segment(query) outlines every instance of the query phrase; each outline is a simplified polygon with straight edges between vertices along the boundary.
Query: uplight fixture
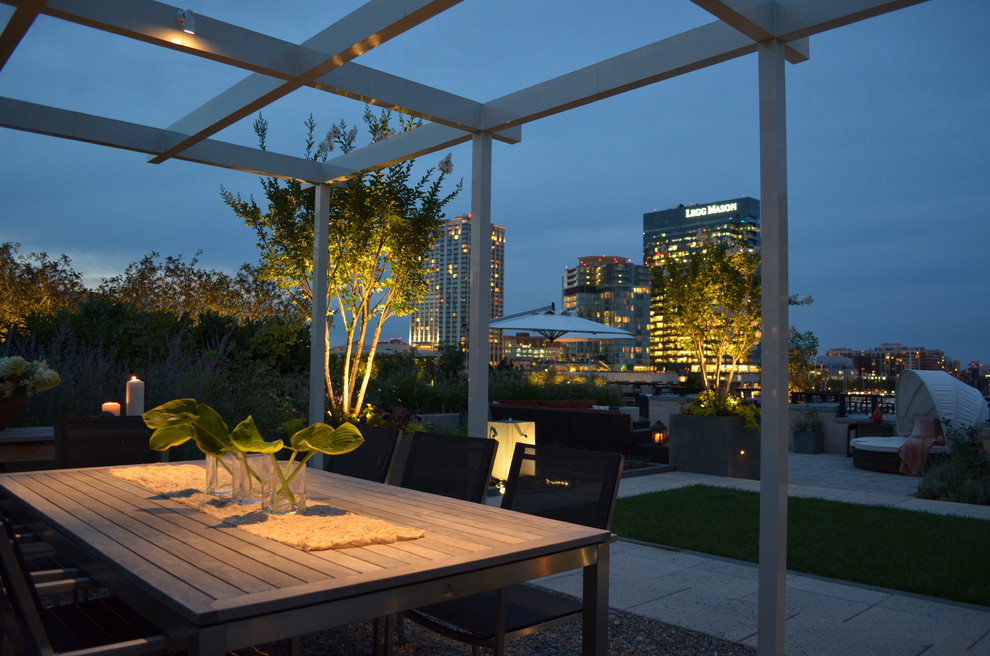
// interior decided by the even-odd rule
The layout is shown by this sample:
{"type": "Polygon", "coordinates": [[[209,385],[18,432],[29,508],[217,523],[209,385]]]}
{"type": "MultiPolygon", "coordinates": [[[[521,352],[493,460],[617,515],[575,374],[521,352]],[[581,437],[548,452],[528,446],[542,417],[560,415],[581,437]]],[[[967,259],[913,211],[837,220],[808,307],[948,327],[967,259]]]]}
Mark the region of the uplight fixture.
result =
{"type": "Polygon", "coordinates": [[[176,15],[176,21],[179,27],[185,32],[189,34],[195,34],[195,19],[193,11],[190,9],[185,10],[177,10],[176,15]]]}

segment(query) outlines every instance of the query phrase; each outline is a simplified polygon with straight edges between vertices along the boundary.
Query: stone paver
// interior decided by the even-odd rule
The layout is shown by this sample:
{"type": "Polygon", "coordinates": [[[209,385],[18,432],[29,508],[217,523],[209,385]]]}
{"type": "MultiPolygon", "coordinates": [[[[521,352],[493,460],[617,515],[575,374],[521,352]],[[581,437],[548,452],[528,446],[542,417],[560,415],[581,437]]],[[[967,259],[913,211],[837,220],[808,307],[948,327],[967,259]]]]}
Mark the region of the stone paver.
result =
{"type": "MultiPolygon", "coordinates": [[[[787,656],[990,656],[990,609],[789,572],[786,583],[785,648],[787,656]]],[[[683,551],[673,550],[620,539],[611,549],[610,606],[752,646],[757,645],[758,568],[754,565],[683,551]]],[[[990,507],[922,500],[912,497],[919,479],[854,469],[850,458],[829,454],[789,454],[789,495],[811,496],[855,503],[893,506],[925,512],[959,515],[990,521],[990,507]]],[[[675,472],[625,479],[618,494],[624,497],[700,483],[759,491],[759,482],[675,472]]],[[[581,573],[568,573],[540,580],[541,585],[572,594],[581,593],[581,573]]]]}

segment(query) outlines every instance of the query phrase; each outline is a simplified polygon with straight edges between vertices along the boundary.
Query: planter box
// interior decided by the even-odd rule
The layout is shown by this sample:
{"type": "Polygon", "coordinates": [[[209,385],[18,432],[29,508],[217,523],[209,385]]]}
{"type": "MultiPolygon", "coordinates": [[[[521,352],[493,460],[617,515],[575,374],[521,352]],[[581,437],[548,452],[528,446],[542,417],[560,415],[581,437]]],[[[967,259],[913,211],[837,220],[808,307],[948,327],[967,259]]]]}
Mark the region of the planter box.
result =
{"type": "Polygon", "coordinates": [[[797,431],[793,433],[793,444],[792,449],[794,453],[813,454],[824,453],[824,435],[823,431],[797,431]]]}
{"type": "Polygon", "coordinates": [[[743,419],[739,417],[715,417],[677,414],[670,417],[669,462],[679,471],[758,480],[760,464],[760,434],[758,430],[745,430],[743,419]]]}

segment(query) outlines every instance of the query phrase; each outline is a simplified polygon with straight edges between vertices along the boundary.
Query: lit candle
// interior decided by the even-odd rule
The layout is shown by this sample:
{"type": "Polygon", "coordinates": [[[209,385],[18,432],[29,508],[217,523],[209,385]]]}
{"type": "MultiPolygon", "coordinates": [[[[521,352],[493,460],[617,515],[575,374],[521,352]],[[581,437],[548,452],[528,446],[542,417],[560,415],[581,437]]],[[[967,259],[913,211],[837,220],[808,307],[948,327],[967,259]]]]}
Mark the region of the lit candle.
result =
{"type": "Polygon", "coordinates": [[[101,409],[103,413],[109,413],[115,416],[120,416],[120,404],[116,402],[106,402],[102,404],[102,409],[101,409]]]}
{"type": "Polygon", "coordinates": [[[144,411],[144,383],[134,375],[126,384],[126,413],[128,416],[133,415],[141,415],[144,411]]]}

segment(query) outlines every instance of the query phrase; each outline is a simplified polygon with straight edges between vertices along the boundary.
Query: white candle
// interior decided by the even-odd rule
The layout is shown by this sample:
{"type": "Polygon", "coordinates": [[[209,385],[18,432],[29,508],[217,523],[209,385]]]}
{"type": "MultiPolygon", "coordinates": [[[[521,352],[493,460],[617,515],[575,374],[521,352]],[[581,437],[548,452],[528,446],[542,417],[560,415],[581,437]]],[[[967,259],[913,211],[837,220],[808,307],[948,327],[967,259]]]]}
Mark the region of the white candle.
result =
{"type": "Polygon", "coordinates": [[[144,411],[144,383],[134,375],[126,384],[126,413],[128,416],[133,415],[141,415],[144,411]]]}
{"type": "Polygon", "coordinates": [[[106,402],[102,404],[102,413],[109,413],[115,416],[120,416],[120,404],[116,402],[106,402]]]}

